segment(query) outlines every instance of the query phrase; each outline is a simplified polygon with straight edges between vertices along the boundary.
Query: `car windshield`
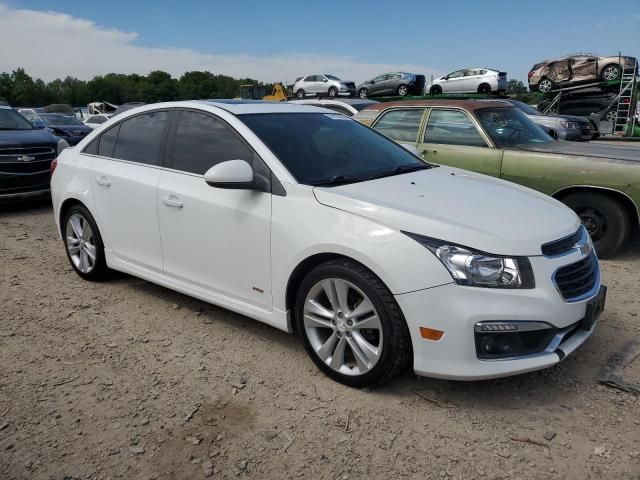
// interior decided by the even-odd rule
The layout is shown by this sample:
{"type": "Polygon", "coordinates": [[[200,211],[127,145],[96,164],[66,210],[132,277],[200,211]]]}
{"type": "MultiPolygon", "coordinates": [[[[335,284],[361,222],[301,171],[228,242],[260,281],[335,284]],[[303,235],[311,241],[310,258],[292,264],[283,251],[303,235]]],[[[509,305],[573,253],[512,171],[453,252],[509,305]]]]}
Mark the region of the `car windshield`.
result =
{"type": "Polygon", "coordinates": [[[337,77],[332,75],[324,75],[327,79],[336,81],[340,81],[341,80],[337,77]]]}
{"type": "Polygon", "coordinates": [[[48,114],[40,116],[47,125],[57,126],[78,125],[83,125],[83,123],[78,120],[74,117],[60,114],[48,114]]]}
{"type": "Polygon", "coordinates": [[[537,110],[531,106],[523,102],[515,100],[511,100],[510,103],[514,105],[525,113],[525,114],[534,116],[541,115],[541,113],[537,110]]]}
{"type": "Polygon", "coordinates": [[[349,183],[353,183],[424,169],[431,167],[399,145],[380,134],[343,115],[323,113],[268,113],[266,114],[246,114],[238,116],[270,149],[300,183],[315,186],[332,186],[349,183]]]}
{"type": "Polygon", "coordinates": [[[28,120],[16,111],[9,107],[4,107],[0,106],[0,130],[31,130],[35,128],[28,120]]]}
{"type": "Polygon", "coordinates": [[[476,110],[476,115],[487,132],[499,147],[509,147],[521,144],[539,144],[553,141],[553,139],[536,124],[531,120],[518,108],[513,107],[511,108],[488,108],[476,110]]]}

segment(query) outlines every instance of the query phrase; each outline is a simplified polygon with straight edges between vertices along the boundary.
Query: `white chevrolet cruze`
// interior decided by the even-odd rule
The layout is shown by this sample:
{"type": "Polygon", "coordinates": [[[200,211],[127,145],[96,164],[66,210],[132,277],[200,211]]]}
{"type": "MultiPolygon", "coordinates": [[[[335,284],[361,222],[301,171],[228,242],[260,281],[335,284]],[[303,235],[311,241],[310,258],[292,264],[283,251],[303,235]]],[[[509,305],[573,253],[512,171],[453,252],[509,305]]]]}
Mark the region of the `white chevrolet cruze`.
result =
{"type": "Polygon", "coordinates": [[[491,378],[531,371],[556,364],[588,338],[604,305],[605,289],[600,283],[599,263],[588,236],[574,213],[559,202],[523,187],[470,172],[428,164],[382,135],[342,115],[312,106],[224,100],[163,103],[133,109],[100,126],[76,147],[64,150],[58,158],[51,184],[55,218],[72,267],[86,280],[101,280],[113,268],[246,315],[286,331],[297,331],[313,361],[329,376],[351,386],[377,385],[393,377],[410,364],[419,375],[465,380],[491,378]]]}

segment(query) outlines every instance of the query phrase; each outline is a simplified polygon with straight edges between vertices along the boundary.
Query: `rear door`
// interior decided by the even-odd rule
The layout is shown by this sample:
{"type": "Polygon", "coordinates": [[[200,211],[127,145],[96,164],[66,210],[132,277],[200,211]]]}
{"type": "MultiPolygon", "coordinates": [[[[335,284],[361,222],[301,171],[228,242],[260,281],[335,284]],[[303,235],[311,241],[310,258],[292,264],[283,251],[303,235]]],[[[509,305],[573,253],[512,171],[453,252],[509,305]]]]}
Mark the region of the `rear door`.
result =
{"type": "Polygon", "coordinates": [[[493,148],[488,139],[477,125],[468,112],[458,109],[432,108],[428,114],[423,134],[418,146],[425,160],[432,162],[469,170],[497,177],[500,173],[502,158],[502,150],[493,148]]]}
{"type": "Polygon", "coordinates": [[[476,92],[481,82],[482,78],[480,72],[483,70],[475,69],[469,69],[465,71],[465,75],[463,79],[463,87],[466,92],[476,92]]]}
{"type": "Polygon", "coordinates": [[[131,117],[105,131],[99,138],[96,157],[93,163],[92,195],[105,244],[118,259],[156,271],[162,271],[162,256],[157,218],[157,192],[170,116],[169,111],[153,111],[131,117]]]}

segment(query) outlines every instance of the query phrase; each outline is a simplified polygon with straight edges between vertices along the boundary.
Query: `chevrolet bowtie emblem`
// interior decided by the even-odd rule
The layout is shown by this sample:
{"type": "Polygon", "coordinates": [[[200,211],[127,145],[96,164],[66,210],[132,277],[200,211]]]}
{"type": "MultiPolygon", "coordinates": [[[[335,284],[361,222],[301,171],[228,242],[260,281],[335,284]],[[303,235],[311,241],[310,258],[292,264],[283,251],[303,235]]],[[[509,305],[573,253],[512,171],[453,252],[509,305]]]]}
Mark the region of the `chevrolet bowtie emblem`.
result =
{"type": "Polygon", "coordinates": [[[17,158],[18,161],[26,162],[29,162],[35,160],[35,156],[23,155],[17,158]]]}
{"type": "Polygon", "coordinates": [[[582,244],[578,243],[573,247],[575,248],[579,251],[582,256],[586,256],[590,254],[591,250],[591,245],[587,240],[586,242],[582,244]]]}

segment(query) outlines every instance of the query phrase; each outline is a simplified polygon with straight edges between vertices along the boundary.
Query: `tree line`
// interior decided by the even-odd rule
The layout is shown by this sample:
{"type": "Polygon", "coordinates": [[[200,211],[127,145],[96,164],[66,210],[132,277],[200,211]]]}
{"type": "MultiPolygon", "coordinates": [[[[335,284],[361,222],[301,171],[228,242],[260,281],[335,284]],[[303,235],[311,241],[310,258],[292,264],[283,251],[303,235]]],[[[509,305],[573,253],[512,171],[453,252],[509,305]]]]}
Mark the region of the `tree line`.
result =
{"type": "Polygon", "coordinates": [[[240,84],[258,84],[256,80],[248,78],[237,79],[226,75],[217,75],[207,71],[190,71],[177,78],[173,78],[169,73],[158,70],[147,75],[110,73],[85,81],[69,76],[64,79],[58,79],[48,82],[33,78],[20,68],[10,73],[0,73],[0,100],[14,106],[29,107],[40,107],[52,104],[68,104],[75,107],[84,106],[93,101],[106,101],[118,105],[128,102],[136,101],[150,103],[165,101],[214,98],[233,98],[238,96],[240,84]]]}

